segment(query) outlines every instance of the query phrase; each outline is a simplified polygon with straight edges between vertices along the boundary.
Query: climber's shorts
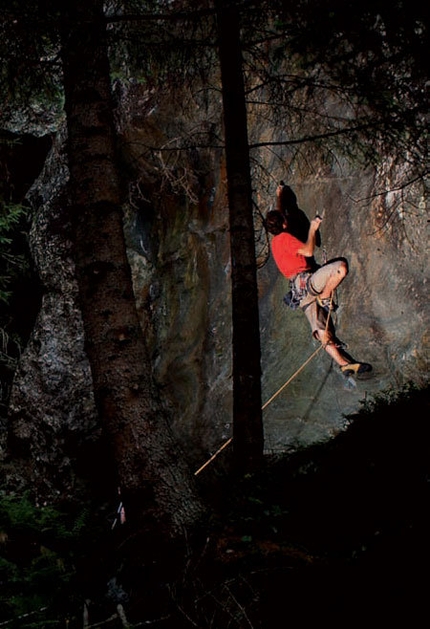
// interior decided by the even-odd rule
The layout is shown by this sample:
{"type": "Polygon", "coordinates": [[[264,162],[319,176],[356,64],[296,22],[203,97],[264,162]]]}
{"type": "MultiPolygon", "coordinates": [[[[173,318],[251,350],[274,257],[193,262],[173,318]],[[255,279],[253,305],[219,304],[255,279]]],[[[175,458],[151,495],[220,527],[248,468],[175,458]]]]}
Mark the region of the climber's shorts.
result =
{"type": "Polygon", "coordinates": [[[320,307],[316,301],[316,296],[322,292],[329,278],[338,271],[341,266],[347,261],[343,258],[339,258],[322,266],[309,277],[308,284],[308,294],[300,301],[300,306],[307,318],[311,327],[312,334],[317,340],[319,337],[319,332],[325,332],[327,329],[328,338],[328,342],[335,342],[335,331],[331,315],[327,326],[327,319],[328,315],[327,311],[320,307]]]}

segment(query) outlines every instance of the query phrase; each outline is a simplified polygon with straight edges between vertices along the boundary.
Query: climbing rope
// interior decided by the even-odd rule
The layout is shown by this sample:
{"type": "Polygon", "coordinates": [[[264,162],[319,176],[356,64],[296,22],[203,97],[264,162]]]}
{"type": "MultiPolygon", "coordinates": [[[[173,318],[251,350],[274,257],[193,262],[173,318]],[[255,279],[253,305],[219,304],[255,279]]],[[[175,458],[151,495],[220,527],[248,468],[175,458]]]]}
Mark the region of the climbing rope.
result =
{"type": "Polygon", "coordinates": [[[321,344],[305,362],[296,371],[278,390],[262,407],[262,410],[264,410],[282,391],[296,377],[307,365],[316,355],[324,346],[321,344]]]}
{"type": "MultiPolygon", "coordinates": [[[[264,410],[297,376],[311,361],[319,352],[323,348],[325,349],[326,345],[320,345],[309,357],[296,371],[265,403],[260,410],[264,410]]],[[[193,474],[196,476],[212,462],[233,440],[232,436],[193,474]]],[[[333,291],[330,298],[330,303],[328,313],[325,329],[327,333],[330,318],[333,299],[333,291]]]]}
{"type": "Polygon", "coordinates": [[[194,476],[198,475],[201,471],[211,463],[221,452],[223,450],[232,442],[233,438],[231,436],[210,458],[210,459],[205,462],[194,474],[194,476]]]}

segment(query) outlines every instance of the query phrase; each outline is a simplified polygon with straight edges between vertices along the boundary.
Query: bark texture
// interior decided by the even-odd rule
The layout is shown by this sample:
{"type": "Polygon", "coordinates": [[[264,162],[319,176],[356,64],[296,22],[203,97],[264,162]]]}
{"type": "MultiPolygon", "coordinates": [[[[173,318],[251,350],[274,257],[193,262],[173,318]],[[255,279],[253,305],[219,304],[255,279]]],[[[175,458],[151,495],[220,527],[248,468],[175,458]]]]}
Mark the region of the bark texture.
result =
{"type": "Polygon", "coordinates": [[[251,180],[247,128],[247,119],[240,42],[240,28],[238,11],[220,0],[217,4],[218,36],[222,86],[230,230],[232,294],[233,356],[233,441],[235,462],[239,469],[247,470],[261,462],[264,442],[262,422],[260,348],[258,300],[251,180]]]}
{"type": "Polygon", "coordinates": [[[178,451],[166,418],[161,411],[153,381],[150,363],[138,317],[123,232],[122,199],[121,183],[118,172],[104,24],[99,0],[68,2],[67,24],[71,27],[63,31],[63,56],[67,122],[72,216],[75,232],[75,262],[85,336],[85,345],[91,368],[96,404],[112,448],[128,522],[133,526],[163,529],[168,536],[176,537],[184,528],[193,525],[201,514],[201,505],[188,467],[178,451]]]}

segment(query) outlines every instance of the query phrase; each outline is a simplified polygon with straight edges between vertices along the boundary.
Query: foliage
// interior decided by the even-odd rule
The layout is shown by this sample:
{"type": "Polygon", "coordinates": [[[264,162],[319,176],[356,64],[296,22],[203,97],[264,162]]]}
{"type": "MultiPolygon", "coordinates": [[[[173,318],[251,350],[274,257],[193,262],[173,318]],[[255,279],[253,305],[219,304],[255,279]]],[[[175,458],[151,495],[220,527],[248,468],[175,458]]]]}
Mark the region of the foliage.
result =
{"type": "Polygon", "coordinates": [[[258,473],[235,479],[230,476],[222,487],[217,487],[217,516],[212,523],[205,552],[200,559],[194,578],[195,596],[181,607],[198,627],[225,627],[233,616],[237,626],[279,628],[279,618],[286,614],[292,626],[311,626],[326,621],[351,625],[351,609],[358,626],[381,614],[383,625],[404,610],[410,622],[411,609],[419,615],[426,609],[427,597],[420,566],[427,565],[430,555],[428,536],[429,425],[428,420],[429,390],[408,386],[400,392],[387,391],[376,407],[354,415],[345,431],[336,438],[287,457],[275,457],[258,473]]]}
{"type": "MultiPolygon", "coordinates": [[[[194,539],[186,571],[175,582],[166,584],[164,574],[145,566],[128,576],[133,605],[123,598],[125,614],[130,617],[129,627],[151,624],[182,629],[194,626],[216,629],[231,626],[276,628],[288,592],[288,617],[306,624],[309,615],[318,620],[349,617],[351,608],[363,607],[364,616],[382,611],[385,618],[400,608],[408,609],[412,601],[416,609],[426,606],[427,600],[420,564],[425,565],[430,557],[428,538],[428,488],[429,458],[428,391],[409,384],[400,391],[389,390],[364,404],[363,411],[352,416],[345,431],[335,439],[286,457],[269,459],[264,469],[244,477],[213,478],[206,489],[207,498],[213,506],[213,515],[203,529],[204,548],[194,539]]],[[[5,625],[19,628],[59,626],[79,627],[83,603],[93,585],[85,573],[97,572],[103,591],[112,575],[106,568],[106,557],[114,546],[106,544],[101,554],[88,552],[105,533],[94,526],[92,512],[84,505],[62,510],[50,505],[36,506],[29,494],[19,497],[1,493],[0,498],[0,579],[2,583],[0,622],[15,619],[5,625]],[[78,567],[86,554],[85,571],[78,567]]],[[[124,627],[111,615],[112,604],[100,595],[90,603],[90,623],[97,612],[101,621],[124,627]]],[[[127,579],[127,558],[120,553],[117,579],[127,579]]]]}
{"type": "Polygon", "coordinates": [[[14,309],[13,304],[16,290],[24,283],[31,282],[32,274],[27,239],[29,211],[23,204],[7,204],[0,207],[0,401],[1,405],[7,405],[10,384],[17,360],[20,355],[21,348],[25,341],[22,330],[14,319],[14,309]]]}
{"type": "Polygon", "coordinates": [[[62,103],[61,70],[58,55],[58,32],[52,25],[58,18],[59,14],[54,1],[3,0],[0,24],[0,56],[2,60],[0,74],[1,95],[0,100],[0,119],[3,124],[11,125],[22,122],[23,117],[28,121],[49,123],[53,111],[55,118],[62,103]]]}
{"type": "Polygon", "coordinates": [[[400,408],[422,395],[422,393],[418,385],[413,382],[408,382],[403,385],[401,389],[395,389],[389,388],[381,391],[373,395],[372,397],[364,399],[361,403],[362,408],[359,413],[360,415],[365,416],[379,414],[383,414],[386,409],[393,409],[400,408]]]}
{"type": "Polygon", "coordinates": [[[111,62],[113,70],[126,79],[143,81],[151,89],[155,88],[163,93],[200,82],[209,75],[209,70],[216,62],[214,55],[215,36],[214,32],[213,11],[207,9],[205,1],[192,3],[185,1],[175,3],[152,1],[127,0],[127,2],[112,3],[107,14],[108,32],[110,36],[110,44],[111,62]]]}
{"type": "Polygon", "coordinates": [[[9,495],[2,491],[0,495],[0,580],[2,584],[0,599],[0,619],[7,625],[18,627],[35,627],[62,626],[69,613],[69,606],[76,606],[79,595],[72,587],[76,578],[76,560],[83,551],[83,544],[88,544],[85,539],[94,535],[94,530],[89,529],[89,512],[86,507],[68,512],[49,505],[38,506],[27,493],[22,496],[9,495]]]}
{"type": "Polygon", "coordinates": [[[20,235],[23,224],[23,219],[27,218],[29,209],[20,204],[9,204],[0,209],[0,302],[8,304],[11,294],[9,288],[16,277],[21,275],[28,270],[28,261],[24,253],[17,249],[15,235],[20,235]]]}
{"type": "MultiPolygon", "coordinates": [[[[315,158],[331,167],[343,156],[360,168],[382,164],[386,155],[392,155],[394,166],[391,179],[380,184],[401,189],[426,176],[426,113],[428,109],[427,69],[425,63],[428,40],[428,29],[422,4],[418,2],[406,3],[402,0],[390,4],[385,0],[345,3],[341,1],[316,3],[303,0],[293,4],[275,0],[252,0],[235,3],[241,15],[241,35],[247,95],[249,138],[251,151],[253,186],[262,193],[273,188],[272,173],[276,162],[286,171],[308,173],[315,163],[315,158]],[[262,125],[273,130],[272,137],[262,136],[262,125]]],[[[197,104],[200,115],[191,135],[175,131],[176,137],[162,147],[165,155],[194,147],[219,145],[221,130],[213,131],[213,120],[220,120],[216,107],[219,78],[214,3],[203,1],[191,4],[186,0],[171,3],[130,1],[112,4],[107,18],[111,40],[111,60],[117,74],[127,81],[142,80],[154,96],[151,103],[175,93],[181,113],[197,104]],[[206,107],[208,125],[201,116],[206,107]]]]}
{"type": "Polygon", "coordinates": [[[356,128],[355,139],[368,138],[367,144],[380,152],[384,149],[391,152],[394,141],[403,161],[413,161],[416,168],[423,174],[426,167],[419,169],[425,151],[426,121],[428,102],[426,52],[428,48],[428,25],[425,9],[421,2],[398,0],[394,2],[368,0],[346,3],[341,0],[314,2],[302,0],[289,6],[274,2],[277,23],[275,29],[280,35],[273,48],[274,59],[285,57],[285,48],[297,59],[302,70],[302,76],[308,87],[314,91],[320,88],[326,91],[325,103],[330,108],[330,94],[349,105],[345,119],[339,121],[346,129],[350,126],[356,128]],[[284,38],[288,38],[288,44],[283,43],[284,38]]]}
{"type": "MultiPolygon", "coordinates": [[[[292,5],[279,0],[252,0],[236,3],[241,15],[249,119],[264,120],[274,129],[274,137],[260,142],[259,125],[255,123],[256,135],[250,138],[252,152],[254,187],[262,190],[269,185],[274,156],[288,168],[306,168],[316,155],[331,164],[339,152],[362,165],[377,164],[395,145],[397,161],[403,165],[401,185],[425,174],[426,113],[428,109],[427,70],[425,62],[428,45],[428,28],[423,5],[416,0],[342,2],[300,0],[292,5]]],[[[206,1],[113,0],[106,5],[106,22],[109,39],[112,75],[130,85],[140,82],[146,85],[154,107],[158,99],[169,97],[175,100],[181,113],[194,104],[201,112],[207,107],[207,125],[202,118],[195,126],[192,135],[175,131],[176,139],[162,147],[148,147],[148,156],[158,155],[151,148],[175,153],[195,147],[219,144],[220,130],[213,134],[213,120],[220,121],[220,111],[213,117],[219,81],[214,3],[206,1]]],[[[58,109],[62,103],[61,66],[59,60],[59,33],[67,14],[55,0],[33,2],[6,0],[1,26],[3,35],[0,39],[2,119],[14,120],[17,105],[32,118],[44,122],[52,106],[58,109]]]]}

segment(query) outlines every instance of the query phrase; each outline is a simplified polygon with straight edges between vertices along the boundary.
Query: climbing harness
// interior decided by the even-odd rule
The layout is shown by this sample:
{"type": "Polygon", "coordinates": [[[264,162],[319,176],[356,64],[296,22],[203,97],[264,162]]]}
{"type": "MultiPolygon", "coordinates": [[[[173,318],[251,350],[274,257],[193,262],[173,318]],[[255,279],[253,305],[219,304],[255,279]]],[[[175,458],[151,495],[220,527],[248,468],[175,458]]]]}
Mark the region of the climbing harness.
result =
{"type": "MultiPolygon", "coordinates": [[[[326,345],[321,344],[296,371],[265,403],[260,410],[264,410],[295,378],[311,361],[320,351],[322,349],[326,347],[326,345]]],[[[233,440],[232,436],[195,472],[194,471],[194,476],[196,476],[212,462],[233,440]]],[[[326,324],[326,331],[327,331],[331,314],[331,312],[329,309],[326,324]]],[[[333,299],[333,292],[330,299],[331,303],[333,299]]]]}

